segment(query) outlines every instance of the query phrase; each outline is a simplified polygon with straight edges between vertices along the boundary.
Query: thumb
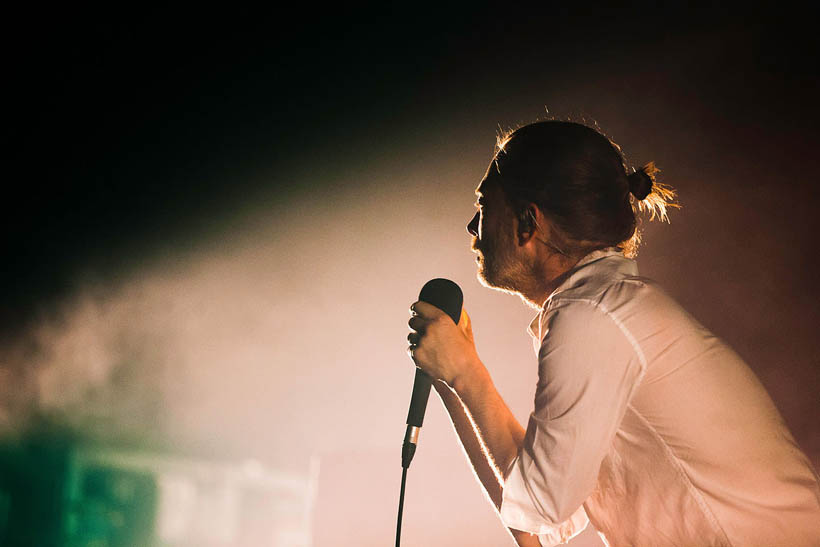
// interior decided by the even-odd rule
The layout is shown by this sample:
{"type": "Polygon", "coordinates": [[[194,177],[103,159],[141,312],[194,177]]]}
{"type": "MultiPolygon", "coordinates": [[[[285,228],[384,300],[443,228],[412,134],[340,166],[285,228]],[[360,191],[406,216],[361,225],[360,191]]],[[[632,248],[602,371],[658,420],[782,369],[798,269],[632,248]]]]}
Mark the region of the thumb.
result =
{"type": "Polygon", "coordinates": [[[474,341],[474,338],[472,330],[471,322],[470,318],[465,309],[462,308],[461,315],[458,324],[459,327],[465,335],[470,341],[474,341]]]}

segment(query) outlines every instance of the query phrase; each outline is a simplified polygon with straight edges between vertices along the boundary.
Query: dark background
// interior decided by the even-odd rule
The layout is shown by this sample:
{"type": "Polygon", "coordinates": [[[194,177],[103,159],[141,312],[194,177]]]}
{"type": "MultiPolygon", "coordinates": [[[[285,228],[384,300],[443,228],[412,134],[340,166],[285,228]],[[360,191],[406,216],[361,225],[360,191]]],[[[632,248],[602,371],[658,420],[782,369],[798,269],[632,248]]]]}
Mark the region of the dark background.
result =
{"type": "MultiPolygon", "coordinates": [[[[631,93],[636,103],[660,89],[677,89],[682,100],[669,108],[687,108],[692,104],[718,118],[725,141],[738,158],[754,167],[799,172],[783,189],[797,208],[816,205],[817,40],[807,18],[786,4],[771,12],[754,13],[729,6],[672,7],[524,6],[475,3],[460,8],[429,5],[348,9],[291,8],[261,13],[235,11],[196,13],[161,9],[129,12],[66,11],[24,15],[8,20],[12,31],[7,50],[10,126],[6,127],[15,175],[6,179],[2,233],[4,264],[1,278],[4,327],[28,318],[33,308],[61,295],[75,268],[90,261],[108,276],[125,267],[135,252],[169,244],[179,233],[196,231],[205,218],[229,209],[254,190],[242,175],[262,165],[286,166],[314,159],[318,153],[343,153],[348,135],[378,135],[421,108],[433,116],[468,97],[495,92],[502,101],[516,99],[504,86],[520,88],[524,77],[540,80],[597,56],[652,58],[652,69],[644,71],[631,93]],[[696,50],[687,55],[685,37],[711,36],[715,50],[706,55],[696,50]],[[482,79],[458,77],[476,67],[485,75],[482,79]]],[[[805,240],[781,242],[790,247],[808,246],[817,224],[804,225],[805,240]]],[[[760,210],[760,215],[794,221],[788,211],[760,210]]],[[[658,136],[678,130],[657,119],[658,136]]],[[[281,182],[283,195],[297,190],[281,182]]],[[[595,105],[585,106],[595,120],[595,105]]]]}

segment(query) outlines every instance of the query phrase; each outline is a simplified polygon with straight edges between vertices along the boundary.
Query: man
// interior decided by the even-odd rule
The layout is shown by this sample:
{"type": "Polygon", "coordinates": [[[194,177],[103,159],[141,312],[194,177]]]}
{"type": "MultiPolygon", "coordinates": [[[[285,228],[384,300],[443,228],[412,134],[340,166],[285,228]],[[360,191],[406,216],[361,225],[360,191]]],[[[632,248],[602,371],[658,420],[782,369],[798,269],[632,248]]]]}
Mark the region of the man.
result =
{"type": "Polygon", "coordinates": [[[539,376],[534,407],[526,431],[509,411],[477,354],[466,312],[456,326],[441,310],[421,301],[411,305],[409,352],[415,364],[432,376],[477,475],[518,545],[555,545],[569,540],[591,522],[610,545],[820,545],[820,491],[817,474],[790,434],[765,389],[738,355],[691,317],[650,280],[639,277],[633,256],[637,243],[636,214],[645,211],[662,218],[675,193],[655,181],[653,165],[629,174],[618,149],[598,132],[578,124],[549,121],[522,127],[503,141],[476,192],[478,211],[468,226],[478,264],[478,277],[486,286],[517,294],[540,312],[530,327],[538,355],[539,376]]]}

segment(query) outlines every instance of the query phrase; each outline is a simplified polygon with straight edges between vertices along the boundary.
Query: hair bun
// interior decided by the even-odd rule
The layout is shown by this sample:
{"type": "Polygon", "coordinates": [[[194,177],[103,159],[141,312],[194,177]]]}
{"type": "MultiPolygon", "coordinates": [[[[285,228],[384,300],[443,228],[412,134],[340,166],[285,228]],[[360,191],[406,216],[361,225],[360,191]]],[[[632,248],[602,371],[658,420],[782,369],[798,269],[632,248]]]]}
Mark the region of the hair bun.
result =
{"type": "Polygon", "coordinates": [[[655,166],[653,161],[649,163],[631,174],[627,178],[629,185],[630,192],[634,195],[637,200],[643,200],[652,192],[652,188],[655,182],[654,175],[658,170],[655,166]]]}

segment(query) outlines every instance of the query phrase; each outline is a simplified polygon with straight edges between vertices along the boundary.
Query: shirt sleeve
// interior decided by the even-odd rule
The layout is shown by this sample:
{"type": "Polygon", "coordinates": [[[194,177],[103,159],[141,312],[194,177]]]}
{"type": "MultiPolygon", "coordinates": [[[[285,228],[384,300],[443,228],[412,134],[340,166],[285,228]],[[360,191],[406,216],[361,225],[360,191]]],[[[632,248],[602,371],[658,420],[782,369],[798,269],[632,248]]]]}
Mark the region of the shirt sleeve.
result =
{"type": "Polygon", "coordinates": [[[500,514],[507,526],[538,535],[542,545],[553,545],[565,542],[585,528],[589,521],[582,504],[594,490],[601,462],[608,451],[633,392],[643,374],[644,367],[637,343],[621,322],[600,304],[584,301],[570,301],[558,305],[545,319],[545,334],[538,353],[539,375],[535,398],[535,408],[530,416],[523,445],[506,475],[500,514]]]}

